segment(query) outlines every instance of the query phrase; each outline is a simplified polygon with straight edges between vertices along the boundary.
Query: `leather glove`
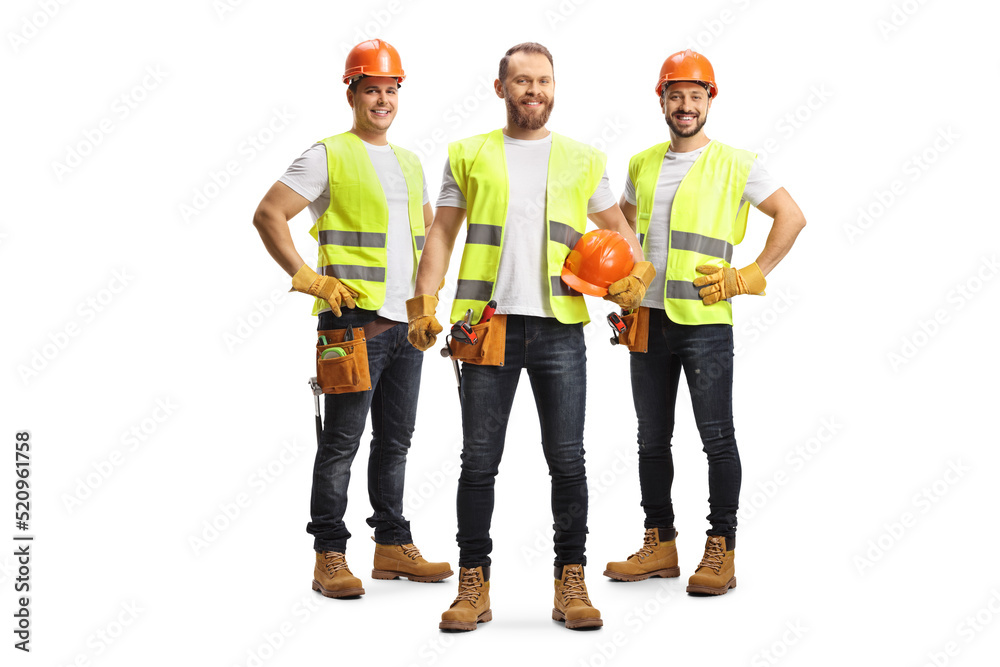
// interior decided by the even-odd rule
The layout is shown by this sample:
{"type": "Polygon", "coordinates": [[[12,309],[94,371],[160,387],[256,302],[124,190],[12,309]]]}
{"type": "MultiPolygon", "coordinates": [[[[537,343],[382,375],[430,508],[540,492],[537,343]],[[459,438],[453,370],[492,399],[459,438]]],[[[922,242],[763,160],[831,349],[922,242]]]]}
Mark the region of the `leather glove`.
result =
{"type": "Polygon", "coordinates": [[[414,347],[421,351],[425,351],[434,345],[437,334],[442,332],[442,327],[438,322],[434,314],[438,301],[436,297],[428,295],[418,295],[406,301],[406,305],[408,324],[408,330],[407,339],[414,347]]]}
{"type": "Polygon", "coordinates": [[[723,299],[727,299],[738,294],[750,294],[763,295],[766,284],[765,278],[758,265],[754,262],[750,265],[738,270],[729,267],[723,268],[711,265],[700,265],[695,269],[703,275],[694,280],[694,285],[700,288],[699,293],[704,305],[711,305],[723,299]]]}
{"type": "Polygon", "coordinates": [[[335,316],[340,317],[342,313],[341,304],[349,308],[354,308],[356,304],[354,299],[358,294],[348,288],[336,278],[331,276],[320,276],[311,268],[307,264],[303,264],[292,278],[292,290],[312,295],[326,300],[335,316]]]}
{"type": "Polygon", "coordinates": [[[635,264],[629,275],[611,284],[608,288],[608,294],[603,298],[615,303],[624,309],[631,310],[639,307],[644,297],[646,290],[655,276],[655,270],[652,264],[646,260],[635,264]]]}

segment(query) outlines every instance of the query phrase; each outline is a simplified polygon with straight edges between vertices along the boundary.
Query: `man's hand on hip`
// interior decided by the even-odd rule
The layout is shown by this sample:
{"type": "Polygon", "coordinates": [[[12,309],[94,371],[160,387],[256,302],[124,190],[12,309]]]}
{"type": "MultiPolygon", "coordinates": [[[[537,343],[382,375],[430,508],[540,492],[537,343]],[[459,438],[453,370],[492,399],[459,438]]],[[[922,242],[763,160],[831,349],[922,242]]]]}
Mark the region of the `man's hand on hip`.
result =
{"type": "Polygon", "coordinates": [[[762,272],[756,262],[748,266],[738,270],[728,267],[722,268],[711,265],[700,265],[695,269],[703,275],[694,280],[694,285],[700,288],[699,293],[704,305],[711,305],[721,300],[730,298],[738,294],[752,294],[763,295],[767,283],[762,272]]]}
{"type": "Polygon", "coordinates": [[[335,316],[340,317],[342,313],[340,306],[344,305],[349,308],[354,308],[356,304],[353,297],[359,296],[340,282],[337,278],[330,276],[321,276],[304,263],[292,278],[292,290],[312,295],[326,300],[335,316]]]}

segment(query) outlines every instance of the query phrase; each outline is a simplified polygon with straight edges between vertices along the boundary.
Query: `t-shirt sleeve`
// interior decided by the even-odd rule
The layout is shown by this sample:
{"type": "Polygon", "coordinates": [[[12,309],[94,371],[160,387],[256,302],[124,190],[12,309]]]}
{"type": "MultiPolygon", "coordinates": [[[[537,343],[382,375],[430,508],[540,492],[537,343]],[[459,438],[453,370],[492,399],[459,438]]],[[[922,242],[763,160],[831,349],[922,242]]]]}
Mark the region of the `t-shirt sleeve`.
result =
{"type": "Polygon", "coordinates": [[[755,159],[752,165],[746,186],[743,195],[743,201],[747,201],[756,208],[759,204],[781,187],[771,176],[759,161],[755,159]]]}
{"type": "Polygon", "coordinates": [[[427,182],[426,173],[421,163],[422,176],[423,178],[423,198],[422,202],[424,206],[430,202],[428,191],[428,187],[427,182]]]}
{"type": "Polygon", "coordinates": [[[616,200],[610,188],[610,186],[606,168],[595,191],[588,201],[588,214],[600,212],[605,210],[616,204],[616,200]]]}
{"type": "Polygon", "coordinates": [[[467,203],[465,198],[455,180],[451,169],[450,160],[446,158],[441,189],[437,202],[436,207],[448,206],[466,209],[467,203]]]}
{"type": "Polygon", "coordinates": [[[321,143],[315,143],[291,164],[279,180],[297,193],[311,202],[328,193],[329,187],[326,146],[321,143]]]}
{"type": "Polygon", "coordinates": [[[625,185],[624,195],[625,199],[629,204],[636,205],[637,203],[635,188],[630,175],[628,173],[625,185]]]}

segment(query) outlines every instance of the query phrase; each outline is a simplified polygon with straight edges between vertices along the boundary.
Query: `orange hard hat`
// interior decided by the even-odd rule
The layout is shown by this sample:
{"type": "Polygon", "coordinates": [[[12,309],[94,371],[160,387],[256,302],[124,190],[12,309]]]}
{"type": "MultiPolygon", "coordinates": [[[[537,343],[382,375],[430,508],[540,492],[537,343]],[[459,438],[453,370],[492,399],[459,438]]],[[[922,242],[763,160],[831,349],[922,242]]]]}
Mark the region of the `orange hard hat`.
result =
{"type": "Polygon", "coordinates": [[[626,277],[633,268],[634,260],[632,249],[624,237],[616,231],[599,229],[586,233],[581,237],[567,257],[561,275],[563,281],[577,291],[594,296],[605,296],[608,292],[608,286],[616,281],[626,277]]]}
{"type": "Polygon", "coordinates": [[[349,83],[354,79],[362,76],[377,77],[392,77],[397,79],[397,83],[401,83],[405,78],[405,74],[401,64],[400,56],[395,48],[383,40],[373,39],[358,44],[347,54],[343,83],[349,83]]]}
{"type": "Polygon", "coordinates": [[[706,57],[691,50],[687,50],[673,54],[666,59],[661,67],[659,79],[655,90],[658,97],[660,97],[664,86],[674,82],[685,81],[697,82],[707,84],[710,98],[716,97],[718,93],[713,67],[706,57]]]}

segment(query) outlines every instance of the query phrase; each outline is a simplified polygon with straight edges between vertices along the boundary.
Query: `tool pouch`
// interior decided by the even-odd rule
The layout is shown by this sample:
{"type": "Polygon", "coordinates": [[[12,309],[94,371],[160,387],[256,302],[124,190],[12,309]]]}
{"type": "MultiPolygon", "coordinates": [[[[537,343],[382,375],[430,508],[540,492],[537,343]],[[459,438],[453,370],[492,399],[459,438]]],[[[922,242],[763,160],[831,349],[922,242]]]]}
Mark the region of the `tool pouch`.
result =
{"type": "Polygon", "coordinates": [[[627,327],[625,332],[619,336],[619,344],[626,345],[631,352],[638,352],[645,353],[648,349],[649,317],[649,308],[645,307],[640,307],[627,315],[621,316],[627,327]]]}
{"type": "Polygon", "coordinates": [[[366,391],[371,389],[371,384],[365,334],[363,328],[356,326],[353,330],[354,340],[344,340],[347,329],[329,330],[319,331],[317,335],[327,336],[328,345],[317,344],[317,379],[323,393],[334,394],[366,391]],[[335,347],[342,348],[346,354],[322,359],[322,353],[326,350],[335,347]]]}
{"type": "Polygon", "coordinates": [[[449,344],[452,358],[462,360],[471,364],[491,366],[503,366],[505,358],[506,316],[497,314],[487,321],[472,326],[473,331],[477,334],[479,340],[472,346],[452,339],[449,344]]]}

